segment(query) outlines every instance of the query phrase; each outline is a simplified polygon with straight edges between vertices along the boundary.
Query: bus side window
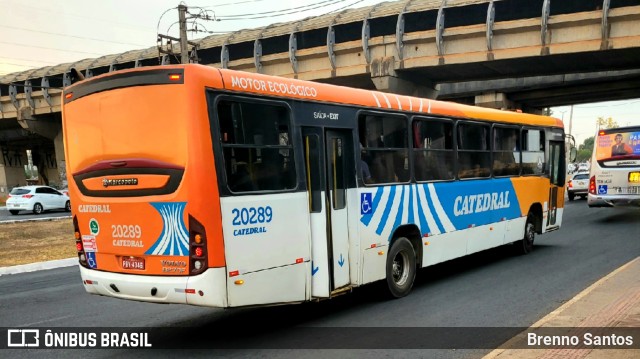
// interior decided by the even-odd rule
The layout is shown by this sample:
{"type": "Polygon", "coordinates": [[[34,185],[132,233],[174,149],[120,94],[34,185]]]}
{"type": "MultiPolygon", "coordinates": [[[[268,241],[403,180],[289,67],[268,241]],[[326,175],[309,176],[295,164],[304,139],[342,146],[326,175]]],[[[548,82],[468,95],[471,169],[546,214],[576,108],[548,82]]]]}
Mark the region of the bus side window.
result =
{"type": "Polygon", "coordinates": [[[413,123],[413,156],[415,168],[415,176],[417,181],[442,180],[448,180],[453,179],[453,123],[449,121],[417,118],[413,123]]]}
{"type": "Polygon", "coordinates": [[[532,129],[523,129],[522,134],[522,141],[523,146],[522,151],[522,174],[541,174],[546,173],[545,152],[544,148],[545,144],[544,133],[542,130],[532,129]]]}
{"type": "Polygon", "coordinates": [[[364,183],[386,183],[405,182],[409,181],[410,174],[409,169],[408,148],[407,121],[405,117],[397,116],[363,115],[359,117],[358,128],[362,148],[361,151],[361,160],[366,163],[370,171],[371,179],[366,179],[362,178],[362,172],[358,175],[364,183]]]}
{"type": "Polygon", "coordinates": [[[259,191],[276,191],[296,188],[297,184],[289,132],[290,113],[287,107],[271,104],[225,100],[221,100],[217,107],[224,161],[224,169],[226,173],[227,186],[231,192],[236,193],[259,191]]]}
{"type": "Polygon", "coordinates": [[[489,177],[491,168],[490,157],[491,153],[489,143],[489,126],[484,124],[472,123],[460,123],[458,126],[458,163],[459,161],[458,174],[458,178],[468,178],[489,177]]]}
{"type": "Polygon", "coordinates": [[[493,163],[492,168],[494,176],[511,176],[520,174],[520,142],[519,129],[515,127],[494,127],[493,136],[493,163]]]}

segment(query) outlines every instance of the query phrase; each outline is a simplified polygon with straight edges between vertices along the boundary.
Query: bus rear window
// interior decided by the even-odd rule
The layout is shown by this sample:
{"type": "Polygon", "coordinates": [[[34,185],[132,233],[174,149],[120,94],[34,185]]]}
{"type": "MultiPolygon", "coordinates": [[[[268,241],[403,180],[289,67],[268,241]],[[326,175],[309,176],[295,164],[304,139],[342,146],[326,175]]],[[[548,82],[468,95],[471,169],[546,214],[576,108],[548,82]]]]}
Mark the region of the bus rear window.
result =
{"type": "Polygon", "coordinates": [[[290,112],[287,107],[259,102],[248,102],[232,100],[221,100],[217,106],[217,117],[219,122],[221,143],[224,159],[224,171],[226,175],[227,186],[231,192],[235,193],[261,191],[276,191],[292,189],[296,186],[292,146],[290,139],[290,112]]]}

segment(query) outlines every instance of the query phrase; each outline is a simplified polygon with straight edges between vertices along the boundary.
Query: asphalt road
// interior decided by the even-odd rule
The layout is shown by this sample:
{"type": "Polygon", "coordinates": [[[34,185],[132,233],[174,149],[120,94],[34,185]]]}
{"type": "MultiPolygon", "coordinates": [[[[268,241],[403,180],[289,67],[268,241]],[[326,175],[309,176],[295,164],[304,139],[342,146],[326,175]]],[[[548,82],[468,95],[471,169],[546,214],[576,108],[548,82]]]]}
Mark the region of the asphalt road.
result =
{"type": "MultiPolygon", "coordinates": [[[[424,336],[426,343],[429,327],[481,327],[471,332],[453,329],[442,329],[438,333],[448,333],[452,336],[475,336],[485,333],[484,343],[500,342],[510,337],[511,331],[492,330],[488,328],[528,327],[599,279],[640,254],[640,210],[608,209],[589,209],[584,199],[566,203],[563,229],[536,238],[536,248],[530,255],[513,256],[507,246],[421,270],[413,291],[409,296],[398,300],[384,300],[378,295],[380,288],[370,285],[356,290],[351,294],[325,302],[275,307],[225,310],[184,306],[141,303],[88,295],[82,288],[77,268],[73,267],[0,277],[0,321],[3,327],[167,327],[170,333],[162,337],[162,345],[174,347],[203,345],[212,348],[230,346],[237,349],[212,349],[188,352],[194,354],[233,357],[286,357],[297,358],[374,357],[480,358],[491,349],[454,350],[450,349],[416,349],[416,337],[424,336]],[[345,350],[331,349],[344,346],[344,337],[358,333],[366,336],[369,347],[345,350]],[[410,349],[375,349],[377,343],[387,343],[379,347],[389,348],[388,339],[406,337],[410,349]],[[268,346],[280,349],[260,349],[268,346]]],[[[183,350],[147,351],[100,350],[86,351],[72,350],[63,354],[70,357],[155,356],[169,357],[187,353],[183,350]]],[[[11,357],[28,357],[33,351],[11,351],[11,357]]],[[[37,354],[61,356],[63,351],[54,350],[37,354]]]]}
{"type": "Polygon", "coordinates": [[[24,220],[43,219],[45,218],[70,217],[70,213],[63,210],[49,210],[45,211],[41,214],[37,215],[30,211],[20,211],[17,215],[13,215],[4,207],[0,207],[0,223],[8,221],[24,220]]]}

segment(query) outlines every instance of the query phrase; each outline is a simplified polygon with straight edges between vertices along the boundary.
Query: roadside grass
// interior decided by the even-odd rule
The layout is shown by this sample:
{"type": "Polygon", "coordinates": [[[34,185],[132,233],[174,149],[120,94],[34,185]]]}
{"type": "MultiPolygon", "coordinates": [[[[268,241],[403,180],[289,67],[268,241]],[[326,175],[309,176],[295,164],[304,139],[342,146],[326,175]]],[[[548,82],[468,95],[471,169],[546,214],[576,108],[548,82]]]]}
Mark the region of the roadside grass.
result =
{"type": "Polygon", "coordinates": [[[4,223],[0,224],[0,267],[10,266],[45,261],[68,258],[77,256],[74,237],[72,220],[68,218],[64,219],[22,222],[12,223],[4,223]]]}

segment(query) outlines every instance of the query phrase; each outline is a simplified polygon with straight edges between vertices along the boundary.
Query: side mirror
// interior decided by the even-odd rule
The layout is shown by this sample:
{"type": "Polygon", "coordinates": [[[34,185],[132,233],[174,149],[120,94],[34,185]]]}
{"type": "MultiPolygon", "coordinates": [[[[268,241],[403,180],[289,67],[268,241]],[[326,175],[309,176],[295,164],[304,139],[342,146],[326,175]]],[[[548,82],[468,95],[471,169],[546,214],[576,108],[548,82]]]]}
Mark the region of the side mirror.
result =
{"type": "Polygon", "coordinates": [[[575,161],[577,157],[577,152],[578,152],[576,148],[575,147],[571,147],[569,153],[569,162],[575,162],[575,161]]]}

